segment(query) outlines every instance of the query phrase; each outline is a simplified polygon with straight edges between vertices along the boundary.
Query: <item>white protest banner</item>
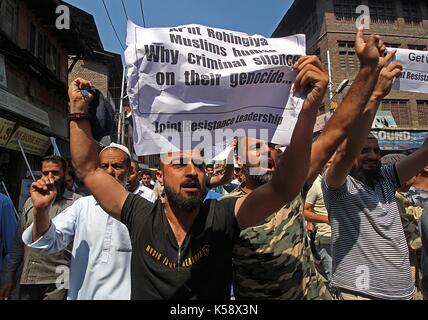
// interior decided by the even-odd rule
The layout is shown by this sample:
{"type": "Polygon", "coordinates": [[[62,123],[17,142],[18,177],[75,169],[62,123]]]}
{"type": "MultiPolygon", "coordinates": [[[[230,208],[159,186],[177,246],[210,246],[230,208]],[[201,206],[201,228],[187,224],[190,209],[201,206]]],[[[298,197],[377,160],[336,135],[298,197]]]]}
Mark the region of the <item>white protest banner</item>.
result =
{"type": "MultiPolygon", "coordinates": [[[[228,147],[218,154],[213,158],[213,161],[223,161],[233,156],[234,148],[230,146],[228,147]]],[[[233,158],[232,158],[230,162],[231,163],[233,163],[233,158]]]]}
{"type": "Polygon", "coordinates": [[[262,36],[206,27],[201,25],[189,25],[172,28],[142,28],[129,21],[125,56],[128,72],[128,95],[133,110],[134,132],[134,147],[137,155],[155,154],[198,147],[212,146],[228,140],[232,137],[248,135],[281,144],[288,144],[303,103],[302,97],[290,93],[297,72],[291,68],[299,57],[305,54],[305,35],[297,35],[284,38],[266,38],[262,36]]]}
{"type": "MultiPolygon", "coordinates": [[[[395,80],[393,84],[393,89],[402,91],[406,91],[424,93],[428,93],[428,51],[424,51],[404,49],[396,49],[397,50],[394,60],[402,65],[403,69],[401,77],[395,80]]],[[[387,48],[388,52],[389,51],[395,50],[395,48],[387,48]]]]}

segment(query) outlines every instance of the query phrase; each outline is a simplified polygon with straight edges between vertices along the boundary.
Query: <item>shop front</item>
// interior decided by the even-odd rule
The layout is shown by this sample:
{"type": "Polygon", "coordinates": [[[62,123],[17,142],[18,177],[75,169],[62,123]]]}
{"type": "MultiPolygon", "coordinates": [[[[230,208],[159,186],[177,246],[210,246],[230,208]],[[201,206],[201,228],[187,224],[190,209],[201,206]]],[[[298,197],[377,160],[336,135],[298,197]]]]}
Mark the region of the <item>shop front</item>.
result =
{"type": "MultiPolygon", "coordinates": [[[[16,207],[21,208],[23,203],[29,195],[27,188],[21,186],[25,184],[28,185],[28,179],[31,179],[31,175],[27,168],[21,149],[23,149],[33,173],[37,174],[40,169],[41,158],[45,156],[51,144],[48,136],[44,135],[20,125],[19,121],[13,121],[8,119],[2,115],[0,118],[0,181],[3,182],[16,207]]],[[[0,187],[1,192],[5,193],[4,186],[0,187]]]]}

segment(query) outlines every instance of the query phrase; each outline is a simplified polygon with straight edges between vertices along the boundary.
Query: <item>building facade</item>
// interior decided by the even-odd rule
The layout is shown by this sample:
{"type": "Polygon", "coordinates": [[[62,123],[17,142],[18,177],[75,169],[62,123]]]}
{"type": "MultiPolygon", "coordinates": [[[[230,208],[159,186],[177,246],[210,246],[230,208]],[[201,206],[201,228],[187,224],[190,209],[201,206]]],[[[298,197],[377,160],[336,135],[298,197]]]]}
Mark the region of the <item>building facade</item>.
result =
{"type": "MultiPolygon", "coordinates": [[[[310,0],[296,0],[292,5],[274,32],[272,37],[280,37],[300,33],[306,34],[307,53],[318,55],[327,70],[330,65],[332,86],[332,94],[342,80],[349,79],[351,84],[359,69],[359,62],[355,52],[354,44],[357,19],[361,19],[362,11],[356,9],[363,4],[369,8],[370,24],[366,34],[379,34],[387,46],[391,47],[411,49],[426,51],[428,46],[428,2],[423,0],[324,0],[320,1],[310,0]]],[[[411,135],[401,132],[405,131],[424,132],[428,129],[428,94],[422,94],[398,91],[392,91],[383,101],[380,109],[383,113],[392,115],[398,128],[379,128],[374,131],[386,131],[380,135],[386,139],[400,138],[405,139],[411,135]]],[[[329,111],[331,103],[329,96],[320,110],[320,114],[329,111]]],[[[340,102],[347,90],[340,94],[336,95],[333,100],[340,102]]]]}
{"type": "Polygon", "coordinates": [[[85,54],[92,49],[82,39],[80,30],[71,22],[70,29],[55,28],[58,15],[55,10],[64,3],[58,0],[0,0],[0,164],[0,179],[5,185],[17,208],[24,199],[19,199],[28,196],[25,178],[30,177],[24,158],[20,151],[22,146],[32,171],[40,171],[40,159],[53,151],[50,138],[55,138],[59,148],[66,151],[68,147],[68,125],[66,116],[68,104],[67,88],[68,80],[68,54],[85,54]]]}

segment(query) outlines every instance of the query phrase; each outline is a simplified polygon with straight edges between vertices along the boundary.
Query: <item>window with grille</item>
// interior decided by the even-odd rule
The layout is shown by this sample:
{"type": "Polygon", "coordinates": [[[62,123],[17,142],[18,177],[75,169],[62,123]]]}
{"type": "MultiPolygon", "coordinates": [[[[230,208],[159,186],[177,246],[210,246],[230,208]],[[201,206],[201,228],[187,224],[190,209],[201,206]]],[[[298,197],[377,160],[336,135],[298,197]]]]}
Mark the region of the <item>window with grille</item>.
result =
{"type": "Polygon", "coordinates": [[[371,21],[373,22],[382,23],[393,23],[396,19],[394,3],[393,1],[389,1],[369,0],[369,5],[371,21]]]}
{"type": "Polygon", "coordinates": [[[44,64],[54,73],[59,77],[60,69],[59,71],[60,63],[60,56],[59,52],[53,44],[49,41],[47,36],[42,33],[33,23],[30,23],[29,42],[28,48],[30,52],[44,64]]]}
{"type": "Polygon", "coordinates": [[[428,48],[424,45],[413,45],[409,44],[408,47],[411,50],[415,50],[426,51],[427,49],[428,48]]]}
{"type": "Polygon", "coordinates": [[[0,2],[0,29],[1,29],[5,32],[7,36],[14,40],[15,38],[16,33],[17,15],[17,5],[16,0],[4,0],[0,2]]]}
{"type": "Polygon", "coordinates": [[[419,1],[413,0],[403,0],[402,2],[403,14],[404,21],[408,24],[420,24],[422,20],[421,17],[421,10],[420,6],[419,1]]]}
{"type": "Polygon", "coordinates": [[[346,70],[347,74],[352,76],[359,67],[359,63],[358,58],[355,51],[354,42],[350,42],[340,41],[338,42],[339,52],[339,65],[340,69],[345,70],[346,70]]]}
{"type": "Polygon", "coordinates": [[[418,100],[417,103],[418,119],[419,125],[424,126],[428,126],[428,100],[418,100]]]}
{"type": "Polygon", "coordinates": [[[355,20],[358,16],[356,12],[356,8],[361,4],[360,1],[354,0],[334,0],[334,13],[337,21],[338,20],[355,20]]]}
{"type": "Polygon", "coordinates": [[[382,101],[381,110],[386,111],[391,111],[396,122],[398,126],[404,127],[408,127],[412,126],[412,124],[410,114],[410,109],[408,100],[390,100],[386,99],[382,101]]]}

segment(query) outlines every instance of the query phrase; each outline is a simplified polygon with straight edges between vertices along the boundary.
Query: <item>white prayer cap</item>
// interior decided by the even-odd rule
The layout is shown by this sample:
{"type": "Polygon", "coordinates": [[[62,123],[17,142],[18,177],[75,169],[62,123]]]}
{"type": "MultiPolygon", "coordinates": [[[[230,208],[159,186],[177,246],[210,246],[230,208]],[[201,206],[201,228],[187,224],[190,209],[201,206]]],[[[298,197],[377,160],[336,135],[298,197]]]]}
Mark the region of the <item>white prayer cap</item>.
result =
{"type": "Polygon", "coordinates": [[[107,149],[112,148],[120,149],[121,150],[127,154],[129,158],[129,160],[132,160],[132,158],[131,154],[129,150],[126,146],[112,142],[110,145],[102,149],[100,153],[101,153],[107,149]]]}

